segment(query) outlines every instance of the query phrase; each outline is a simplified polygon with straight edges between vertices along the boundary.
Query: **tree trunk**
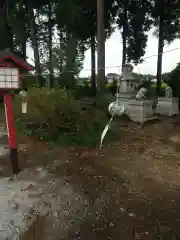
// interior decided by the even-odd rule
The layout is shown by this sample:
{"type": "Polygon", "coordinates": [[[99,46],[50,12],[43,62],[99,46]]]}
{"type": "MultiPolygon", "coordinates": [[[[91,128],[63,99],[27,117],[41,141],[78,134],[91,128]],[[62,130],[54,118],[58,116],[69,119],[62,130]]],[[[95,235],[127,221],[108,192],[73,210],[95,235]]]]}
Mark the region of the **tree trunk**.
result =
{"type": "Polygon", "coordinates": [[[24,61],[26,61],[27,54],[26,47],[27,40],[25,37],[24,40],[22,44],[22,53],[24,61]]]}
{"type": "Polygon", "coordinates": [[[97,40],[98,64],[98,89],[100,93],[104,92],[105,88],[105,34],[104,17],[104,0],[97,0],[97,40]]]}
{"type": "Polygon", "coordinates": [[[127,27],[128,29],[127,16],[127,8],[125,7],[124,11],[124,15],[123,30],[122,34],[123,46],[122,61],[122,71],[123,69],[126,65],[127,48],[127,29],[128,31],[127,27]]]}
{"type": "Polygon", "coordinates": [[[29,5],[27,7],[29,20],[30,24],[31,34],[32,41],[32,45],[34,53],[35,69],[37,81],[37,84],[40,84],[40,86],[43,86],[44,83],[42,77],[41,78],[41,73],[40,58],[38,45],[37,34],[36,35],[37,31],[36,28],[35,17],[33,8],[29,5]]]}
{"type": "MultiPolygon", "coordinates": [[[[60,46],[60,50],[63,51],[64,46],[63,37],[63,33],[61,29],[59,35],[60,46]]],[[[62,73],[63,67],[63,61],[62,54],[60,60],[60,65],[59,69],[60,73],[62,73]]]]}
{"type": "Polygon", "coordinates": [[[164,27],[164,20],[162,16],[160,17],[159,26],[159,30],[158,47],[158,51],[157,68],[157,82],[156,91],[156,95],[158,98],[160,91],[161,87],[161,83],[162,67],[162,59],[164,43],[163,29],[164,27]]]}
{"type": "Polygon", "coordinates": [[[13,48],[13,36],[10,25],[9,26],[8,19],[8,1],[0,6],[0,50],[2,50],[8,48],[12,50],[13,48]]]}
{"type": "Polygon", "coordinates": [[[95,54],[96,50],[95,45],[95,37],[93,34],[91,37],[91,83],[94,96],[95,95],[97,90],[96,87],[96,58],[95,54]]]}
{"type": "Polygon", "coordinates": [[[54,84],[53,70],[53,66],[52,51],[52,42],[53,28],[52,13],[52,7],[51,3],[49,3],[48,8],[48,31],[49,39],[48,43],[49,53],[49,76],[50,84],[50,88],[53,88],[54,84]]]}
{"type": "Polygon", "coordinates": [[[68,31],[67,36],[67,40],[66,55],[66,59],[65,76],[67,84],[68,85],[66,85],[68,89],[74,89],[75,85],[75,79],[74,77],[76,73],[76,65],[77,47],[77,41],[75,37],[70,33],[68,31]]]}

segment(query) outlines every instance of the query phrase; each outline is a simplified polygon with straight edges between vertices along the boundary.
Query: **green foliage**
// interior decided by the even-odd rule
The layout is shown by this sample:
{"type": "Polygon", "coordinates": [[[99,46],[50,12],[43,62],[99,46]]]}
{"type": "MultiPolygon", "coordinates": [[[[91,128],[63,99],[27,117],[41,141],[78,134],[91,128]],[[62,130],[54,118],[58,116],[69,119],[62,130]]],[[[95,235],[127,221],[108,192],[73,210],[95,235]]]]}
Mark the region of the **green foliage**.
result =
{"type": "MultiPolygon", "coordinates": [[[[63,0],[58,2],[56,10],[57,21],[59,29],[68,29],[69,32],[72,33],[78,38],[82,40],[86,40],[93,35],[96,35],[97,17],[97,2],[95,1],[72,0],[71,0],[63,0]]],[[[112,29],[112,23],[114,22],[114,18],[116,14],[116,11],[114,7],[114,0],[107,0],[109,1],[104,1],[105,9],[105,21],[106,35],[108,36],[112,29]]]]}
{"type": "Polygon", "coordinates": [[[98,99],[97,100],[97,108],[101,110],[107,109],[110,103],[114,101],[115,101],[115,97],[113,97],[111,93],[107,93],[105,94],[98,99]]]}
{"type": "Polygon", "coordinates": [[[89,97],[94,96],[94,93],[92,87],[91,87],[86,84],[81,86],[76,86],[74,94],[74,96],[78,99],[82,97],[89,97]]]}
{"type": "Polygon", "coordinates": [[[21,80],[21,88],[26,88],[35,87],[36,85],[36,81],[37,81],[36,77],[32,75],[33,76],[29,75],[28,76],[24,76],[24,78],[22,75],[21,80]]]}
{"type": "Polygon", "coordinates": [[[10,24],[14,39],[14,50],[21,53],[25,59],[26,56],[22,53],[26,52],[26,44],[25,46],[27,39],[31,38],[30,37],[30,31],[28,19],[27,10],[23,5],[19,3],[18,5],[15,5],[9,13],[9,24],[10,24]]]}
{"type": "Polygon", "coordinates": [[[127,62],[131,62],[132,61],[136,64],[137,64],[142,61],[142,57],[144,56],[147,43],[147,32],[150,28],[152,23],[152,21],[149,17],[150,10],[150,6],[149,1],[146,0],[142,1],[133,1],[123,0],[119,0],[117,1],[118,5],[118,13],[117,22],[119,29],[123,29],[122,33],[122,37],[126,39],[126,45],[124,50],[122,51],[126,51],[127,62]]]}
{"type": "Polygon", "coordinates": [[[169,75],[168,79],[168,83],[172,88],[173,94],[175,97],[179,97],[180,95],[180,63],[178,63],[175,69],[172,70],[168,75],[169,75]]]}
{"type": "Polygon", "coordinates": [[[68,91],[69,92],[59,89],[55,89],[51,90],[47,88],[31,88],[28,92],[28,110],[27,114],[23,115],[21,113],[21,101],[19,96],[16,97],[14,101],[15,105],[16,123],[17,129],[23,134],[30,136],[35,136],[42,140],[50,142],[58,143],[68,145],[83,145],[91,147],[95,146],[99,144],[100,138],[101,133],[104,127],[108,120],[105,111],[99,110],[92,108],[85,111],[81,111],[81,105],[79,100],[75,100],[73,93],[68,91]]]}
{"type": "Polygon", "coordinates": [[[147,33],[151,26],[152,22],[149,17],[149,2],[147,1],[132,1],[130,7],[130,20],[129,22],[130,32],[127,43],[127,54],[128,58],[127,58],[129,62],[132,61],[136,64],[143,61],[142,58],[145,54],[145,49],[147,45],[148,36],[147,33]]]}
{"type": "MultiPolygon", "coordinates": [[[[165,95],[165,90],[168,86],[169,85],[165,83],[161,83],[161,87],[159,91],[159,97],[164,97],[165,95]]],[[[155,91],[157,87],[157,86],[156,82],[155,84],[152,84],[152,87],[155,91]]]]}
{"type": "MultiPolygon", "coordinates": [[[[175,0],[160,0],[162,1],[157,0],[153,0],[152,3],[152,8],[151,10],[152,16],[154,20],[154,25],[157,27],[159,27],[159,23],[160,23],[159,19],[160,17],[163,21],[163,36],[164,40],[170,43],[179,36],[179,28],[180,24],[179,13],[178,9],[180,9],[180,2],[175,0]]],[[[157,35],[160,34],[156,32],[155,34],[157,35]]]]}
{"type": "MultiPolygon", "coordinates": [[[[41,0],[37,1],[33,0],[8,0],[5,8],[2,0],[0,6],[2,22],[0,28],[1,35],[0,44],[0,48],[10,47],[26,59],[26,48],[27,44],[32,43],[35,55],[40,55],[40,61],[35,58],[36,64],[36,70],[39,75],[50,75],[54,79],[59,79],[56,85],[65,86],[70,89],[75,89],[76,79],[83,66],[84,54],[85,50],[90,47],[90,39],[97,35],[97,1],[71,0],[41,0]],[[28,9],[33,9],[35,23],[34,30],[30,23],[32,19],[28,13],[28,9]],[[56,39],[56,43],[49,40],[56,39]],[[38,41],[32,41],[33,38],[38,41]],[[59,38],[56,37],[56,32],[59,38]]],[[[147,32],[153,24],[157,28],[156,33],[159,37],[159,26],[162,25],[163,32],[160,37],[162,41],[160,45],[163,46],[165,41],[169,43],[179,37],[180,22],[180,1],[174,0],[108,0],[104,0],[104,18],[106,37],[109,37],[114,29],[114,22],[118,24],[119,29],[125,29],[126,40],[122,50],[126,53],[126,62],[133,62],[137,64],[143,60],[142,57],[145,53],[145,49],[147,41],[147,32]]],[[[26,77],[23,81],[23,87],[34,86],[36,81],[34,78],[31,82],[26,77]]],[[[89,88],[85,89],[80,88],[76,91],[84,91],[81,95],[85,94],[90,95],[89,88]]],[[[159,66],[159,72],[157,75],[158,83],[161,78],[160,74],[161,69],[159,66]]],[[[160,54],[159,55],[159,62],[161,61],[160,54]]]]}
{"type": "Polygon", "coordinates": [[[51,1],[52,2],[57,2],[54,0],[37,0],[39,1],[33,0],[16,0],[17,2],[20,1],[18,2],[23,2],[24,4],[29,5],[34,8],[38,8],[47,4],[51,1]]]}

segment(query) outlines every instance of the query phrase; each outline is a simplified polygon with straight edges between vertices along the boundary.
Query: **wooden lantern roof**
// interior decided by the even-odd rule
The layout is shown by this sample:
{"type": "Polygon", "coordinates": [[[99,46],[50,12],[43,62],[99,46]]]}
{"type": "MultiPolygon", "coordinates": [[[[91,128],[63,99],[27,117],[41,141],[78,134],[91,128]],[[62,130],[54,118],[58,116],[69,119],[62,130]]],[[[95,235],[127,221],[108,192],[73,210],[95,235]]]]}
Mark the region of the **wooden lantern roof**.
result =
{"type": "Polygon", "coordinates": [[[34,67],[25,61],[21,58],[17,56],[12,52],[11,53],[10,49],[5,49],[1,51],[0,52],[0,66],[2,66],[6,64],[12,66],[16,67],[17,68],[21,71],[30,71],[34,70],[34,67]]]}

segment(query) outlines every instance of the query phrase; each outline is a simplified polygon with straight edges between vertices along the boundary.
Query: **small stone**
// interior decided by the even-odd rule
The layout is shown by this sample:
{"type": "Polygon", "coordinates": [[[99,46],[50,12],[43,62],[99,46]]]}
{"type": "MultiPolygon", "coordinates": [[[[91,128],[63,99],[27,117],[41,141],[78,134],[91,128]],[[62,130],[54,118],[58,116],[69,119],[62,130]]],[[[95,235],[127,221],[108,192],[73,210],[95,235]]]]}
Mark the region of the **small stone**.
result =
{"type": "Polygon", "coordinates": [[[11,206],[11,209],[16,209],[17,211],[18,207],[18,204],[14,202],[12,202],[10,206],[11,206]]]}
{"type": "Polygon", "coordinates": [[[30,217],[28,213],[25,213],[23,217],[25,219],[31,219],[31,215],[30,217]]]}
{"type": "Polygon", "coordinates": [[[20,144],[19,147],[20,151],[25,152],[29,151],[28,150],[27,145],[25,144],[20,144]]]}
{"type": "Polygon", "coordinates": [[[120,210],[122,213],[125,212],[125,209],[121,207],[120,210]]]}
{"type": "Polygon", "coordinates": [[[20,229],[17,227],[15,228],[17,233],[20,234],[20,229]]]}
{"type": "Polygon", "coordinates": [[[135,217],[136,216],[135,213],[130,213],[129,216],[131,217],[135,217]]]}
{"type": "Polygon", "coordinates": [[[0,168],[0,173],[4,172],[4,169],[1,165],[0,168]]]}
{"type": "Polygon", "coordinates": [[[136,233],[135,238],[137,240],[138,240],[142,237],[140,235],[136,233]]]}
{"type": "Polygon", "coordinates": [[[57,217],[58,217],[58,212],[54,212],[54,216],[57,217]]]}
{"type": "Polygon", "coordinates": [[[114,227],[115,225],[115,224],[111,222],[109,225],[110,227],[114,227]]]}

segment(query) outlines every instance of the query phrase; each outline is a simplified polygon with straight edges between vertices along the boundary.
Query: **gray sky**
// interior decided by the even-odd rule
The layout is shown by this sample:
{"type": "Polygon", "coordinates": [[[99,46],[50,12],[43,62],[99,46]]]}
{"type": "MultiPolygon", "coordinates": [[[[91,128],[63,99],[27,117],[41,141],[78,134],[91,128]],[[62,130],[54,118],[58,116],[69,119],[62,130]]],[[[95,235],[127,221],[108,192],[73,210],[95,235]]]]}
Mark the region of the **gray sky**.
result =
{"type": "MultiPolygon", "coordinates": [[[[106,73],[116,73],[120,74],[122,68],[118,65],[121,65],[122,57],[122,41],[121,34],[119,30],[116,30],[113,34],[110,39],[107,40],[106,45],[106,73]]],[[[157,62],[158,41],[156,37],[152,35],[153,31],[152,29],[149,33],[148,42],[145,56],[157,55],[152,57],[145,59],[143,63],[138,65],[134,68],[134,72],[145,74],[156,74],[157,62]]],[[[164,52],[168,51],[172,49],[176,49],[176,50],[166,53],[164,53],[163,57],[163,61],[162,68],[163,72],[167,72],[173,70],[171,69],[175,68],[177,63],[180,62],[180,49],[177,50],[176,48],[180,48],[180,40],[176,40],[172,44],[168,45],[165,45],[164,50],[164,52]]],[[[85,56],[84,69],[81,73],[82,77],[86,76],[90,76],[91,60],[90,50],[88,50],[85,56]]]]}
{"type": "MultiPolygon", "coordinates": [[[[122,41],[121,34],[119,30],[116,30],[108,40],[107,39],[106,46],[106,74],[109,73],[116,73],[120,74],[121,73],[122,51],[122,41]]],[[[134,72],[145,74],[152,74],[156,75],[157,61],[158,40],[154,35],[153,37],[153,33],[154,29],[149,32],[148,41],[145,57],[155,55],[155,56],[145,59],[143,63],[138,65],[134,68],[134,72]]],[[[168,51],[170,51],[171,52],[165,53],[164,53],[163,58],[162,71],[164,72],[168,72],[175,68],[177,63],[180,62],[180,49],[175,49],[180,47],[180,40],[175,40],[174,42],[169,45],[165,45],[164,50],[164,52],[168,51]],[[172,51],[173,49],[177,50],[172,51]]],[[[79,76],[84,77],[90,76],[91,72],[90,70],[91,66],[91,59],[90,50],[88,50],[85,55],[84,68],[79,76]]],[[[28,51],[27,52],[29,57],[33,59],[33,54],[32,49],[28,47],[28,51]]]]}

